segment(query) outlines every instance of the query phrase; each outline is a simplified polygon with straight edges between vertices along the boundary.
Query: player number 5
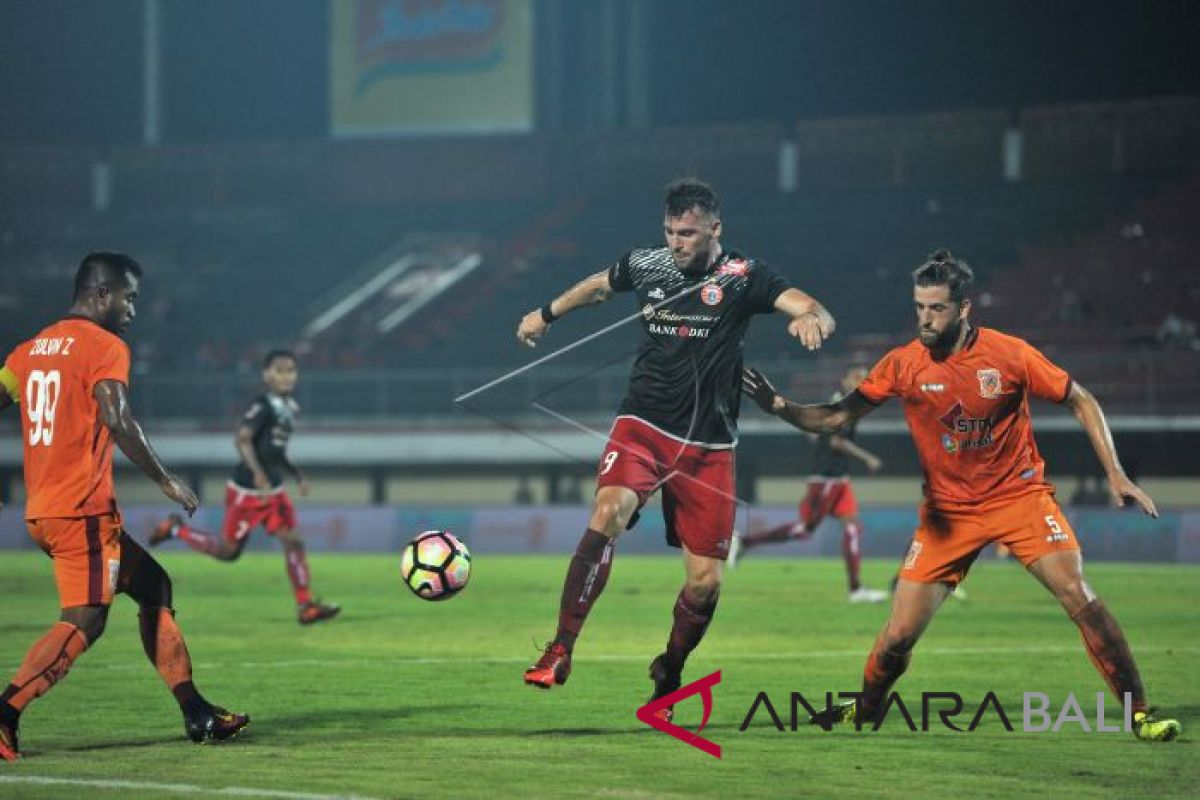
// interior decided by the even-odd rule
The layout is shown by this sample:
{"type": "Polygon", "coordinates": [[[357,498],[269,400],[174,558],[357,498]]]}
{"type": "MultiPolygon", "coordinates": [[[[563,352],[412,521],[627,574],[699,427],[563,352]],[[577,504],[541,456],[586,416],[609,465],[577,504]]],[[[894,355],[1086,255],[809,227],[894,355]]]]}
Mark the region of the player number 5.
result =
{"type": "Polygon", "coordinates": [[[52,442],[56,408],[60,395],[61,379],[59,370],[48,371],[32,370],[29,375],[26,384],[26,411],[31,425],[29,433],[29,446],[50,446],[52,442]]]}
{"type": "Polygon", "coordinates": [[[1056,519],[1051,514],[1044,517],[1050,531],[1055,534],[1061,534],[1062,530],[1056,519]]]}
{"type": "Polygon", "coordinates": [[[600,475],[605,475],[611,470],[620,452],[614,450],[605,454],[603,467],[600,472],[600,475]]]}

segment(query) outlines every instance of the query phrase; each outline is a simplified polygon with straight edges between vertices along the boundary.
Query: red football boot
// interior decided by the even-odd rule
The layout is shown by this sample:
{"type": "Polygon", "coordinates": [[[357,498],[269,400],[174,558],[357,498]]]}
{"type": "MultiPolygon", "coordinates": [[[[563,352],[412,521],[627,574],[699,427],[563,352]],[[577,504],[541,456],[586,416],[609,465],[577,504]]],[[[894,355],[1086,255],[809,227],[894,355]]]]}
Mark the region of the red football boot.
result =
{"type": "Polygon", "coordinates": [[[318,600],[298,606],[298,622],[302,625],[309,625],[334,618],[340,613],[340,606],[332,603],[324,603],[318,600]]]}
{"type": "Polygon", "coordinates": [[[562,685],[567,681],[571,671],[571,656],[565,646],[559,643],[551,643],[536,663],[525,671],[523,680],[526,684],[544,689],[551,689],[555,684],[562,685]]]}

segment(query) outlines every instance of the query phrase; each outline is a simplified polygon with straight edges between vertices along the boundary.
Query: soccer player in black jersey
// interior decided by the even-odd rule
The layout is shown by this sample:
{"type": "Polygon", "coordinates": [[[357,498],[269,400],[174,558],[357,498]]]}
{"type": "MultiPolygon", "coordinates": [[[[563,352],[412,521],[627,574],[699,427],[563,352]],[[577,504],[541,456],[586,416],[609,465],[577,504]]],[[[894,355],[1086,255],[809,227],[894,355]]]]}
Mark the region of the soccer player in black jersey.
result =
{"type": "MultiPolygon", "coordinates": [[[[862,525],[859,519],[857,502],[850,482],[849,461],[851,457],[863,463],[870,472],[877,472],[882,466],[881,460],[855,442],[856,423],[852,422],[839,431],[816,436],[813,471],[809,477],[805,496],[799,505],[799,521],[742,536],[735,533],[728,562],[731,569],[749,549],[763,544],[807,539],[813,535],[825,517],[832,515],[842,524],[842,553],[846,567],[849,586],[848,600],[853,603],[877,603],[887,599],[887,593],[863,586],[860,577],[862,525]]],[[[867,374],[867,368],[860,366],[850,366],[841,378],[839,390],[834,392],[829,402],[835,403],[857,388],[867,374]]]]}
{"type": "Polygon", "coordinates": [[[294,591],[299,622],[306,625],[332,618],[340,612],[339,605],[323,603],[313,598],[310,589],[310,575],[303,541],[296,529],[295,509],[282,484],[285,471],[297,481],[300,494],[306,497],[310,487],[302,472],[288,459],[286,451],[299,407],[292,396],[298,377],[296,358],[290,350],[274,350],[265,357],[262,377],[267,391],[254,399],[243,415],[236,436],[236,445],[241,458],[227,486],[225,516],[220,537],[193,529],[180,515],[173,514],[157,526],[148,542],[154,547],[170,538],[178,538],[194,549],[223,561],[234,561],[239,558],[253,529],[260,525],[283,544],[288,576],[294,591]]]}
{"type": "MultiPolygon", "coordinates": [[[[734,462],[744,333],[753,315],[780,311],[788,316],[787,332],[813,351],[834,331],[834,319],[815,299],[793,287],[762,262],[722,247],[719,199],[708,185],[689,178],[666,187],[664,223],[666,246],[633,249],[610,267],[593,274],[520,321],[517,338],[532,347],[556,319],[580,307],[605,302],[618,292],[636,292],[643,333],[628,387],[598,467],[598,484],[588,525],[566,572],[556,635],[536,664],[524,672],[525,683],[547,689],[568,679],[575,640],[609,576],[615,541],[653,493],[661,488],[668,542],[682,548],[687,578],[674,607],[674,622],[664,651],[650,663],[655,700],[679,688],[685,659],[701,640],[716,608],[723,567],[730,546],[735,511],[734,462]]],[[[670,709],[659,713],[669,721],[670,709]]]]}

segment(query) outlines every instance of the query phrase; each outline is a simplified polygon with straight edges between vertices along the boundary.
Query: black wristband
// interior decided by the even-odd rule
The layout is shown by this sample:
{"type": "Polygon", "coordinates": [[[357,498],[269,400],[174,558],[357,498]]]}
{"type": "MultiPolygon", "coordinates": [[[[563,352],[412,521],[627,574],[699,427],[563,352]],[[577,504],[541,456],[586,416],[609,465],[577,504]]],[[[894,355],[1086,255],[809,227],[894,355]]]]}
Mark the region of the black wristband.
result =
{"type": "Polygon", "coordinates": [[[542,320],[549,325],[556,321],[559,318],[552,313],[552,303],[548,303],[541,307],[540,312],[542,320]]]}

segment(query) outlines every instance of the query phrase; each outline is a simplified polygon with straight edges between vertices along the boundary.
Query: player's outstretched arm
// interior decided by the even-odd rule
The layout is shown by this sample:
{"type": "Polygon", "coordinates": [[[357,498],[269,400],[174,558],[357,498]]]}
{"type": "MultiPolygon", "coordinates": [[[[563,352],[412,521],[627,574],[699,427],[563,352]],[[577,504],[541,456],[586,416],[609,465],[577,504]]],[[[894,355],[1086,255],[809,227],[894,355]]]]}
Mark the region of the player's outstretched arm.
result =
{"type": "Polygon", "coordinates": [[[759,370],[747,367],[743,372],[742,384],[744,393],[752,397],[763,411],[777,417],[799,429],[818,434],[832,434],[874,410],[875,406],[865,400],[855,391],[836,403],[801,405],[786,400],[759,370]]]}
{"type": "Polygon", "coordinates": [[[1120,463],[1110,429],[1101,407],[1095,397],[1078,383],[1074,383],[1064,403],[1070,408],[1086,432],[1107,476],[1110,493],[1116,505],[1123,506],[1128,498],[1134,500],[1147,515],[1157,518],[1159,513],[1153,500],[1127,476],[1120,463]]]}
{"type": "Polygon", "coordinates": [[[821,345],[835,330],[836,323],[832,315],[814,298],[799,289],[790,288],[779,295],[775,302],[775,309],[792,317],[788,325],[788,333],[802,342],[809,351],[819,349],[821,345]]]}
{"type": "Polygon", "coordinates": [[[153,449],[140,424],[133,415],[129,401],[127,388],[123,382],[109,379],[98,381],[92,393],[98,404],[101,422],[111,431],[114,440],[126,456],[146,475],[158,485],[165,495],[178,504],[190,515],[199,505],[198,497],[187,484],[167,470],[153,449]]]}
{"type": "Polygon", "coordinates": [[[606,269],[587,277],[545,305],[526,314],[520,322],[516,334],[519,341],[530,348],[536,346],[536,340],[544,335],[552,322],[580,307],[602,303],[611,298],[613,292],[606,269]]]}

